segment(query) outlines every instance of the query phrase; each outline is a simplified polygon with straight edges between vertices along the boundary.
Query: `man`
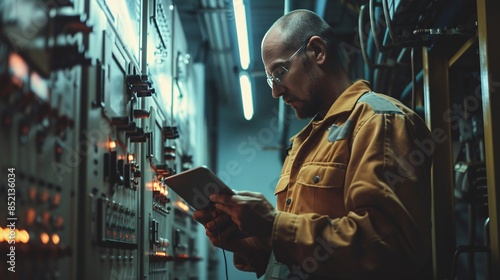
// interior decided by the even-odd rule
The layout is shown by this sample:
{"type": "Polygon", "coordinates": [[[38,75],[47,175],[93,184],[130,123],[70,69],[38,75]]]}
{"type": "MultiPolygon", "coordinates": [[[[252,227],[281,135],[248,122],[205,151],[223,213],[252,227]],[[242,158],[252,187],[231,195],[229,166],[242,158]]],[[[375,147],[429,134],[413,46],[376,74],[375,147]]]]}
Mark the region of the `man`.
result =
{"type": "Polygon", "coordinates": [[[351,82],[340,62],[331,27],[314,13],[304,10],[297,10],[282,16],[267,32],[262,42],[262,57],[274,98],[281,98],[294,109],[298,118],[312,118],[311,122],[294,137],[276,187],[277,205],[275,209],[261,194],[252,192],[238,192],[234,195],[214,195],[210,198],[215,204],[216,209],[197,211],[193,217],[207,228],[206,234],[214,245],[233,252],[236,268],[256,272],[258,277],[265,274],[267,279],[426,279],[423,273],[430,254],[430,178],[431,152],[434,147],[424,122],[414,113],[395,99],[372,92],[365,81],[351,82]]]}

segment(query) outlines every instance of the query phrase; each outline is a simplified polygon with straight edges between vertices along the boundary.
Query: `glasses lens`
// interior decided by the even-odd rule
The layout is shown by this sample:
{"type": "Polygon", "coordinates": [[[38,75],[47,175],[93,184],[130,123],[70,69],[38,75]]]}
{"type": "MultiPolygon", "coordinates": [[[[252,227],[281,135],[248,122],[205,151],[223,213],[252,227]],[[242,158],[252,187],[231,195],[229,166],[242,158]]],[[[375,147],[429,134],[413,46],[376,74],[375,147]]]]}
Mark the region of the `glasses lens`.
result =
{"type": "Polygon", "coordinates": [[[267,82],[268,84],[271,88],[272,90],[273,86],[273,77],[271,76],[267,76],[267,82]]]}
{"type": "Polygon", "coordinates": [[[282,67],[277,68],[272,74],[274,81],[277,85],[281,85],[282,80],[284,73],[288,71],[287,69],[282,66],[282,67]]]}
{"type": "Polygon", "coordinates": [[[281,85],[282,79],[284,73],[288,72],[287,66],[295,55],[306,45],[309,40],[307,42],[302,45],[297,49],[295,53],[294,53],[279,67],[272,72],[271,74],[272,75],[267,77],[267,81],[270,87],[273,88],[273,83],[276,83],[277,85],[281,85]]]}
{"type": "Polygon", "coordinates": [[[280,67],[276,69],[271,73],[271,75],[267,77],[267,81],[270,87],[273,88],[273,84],[275,83],[278,85],[282,84],[281,83],[282,71],[279,70],[283,67],[280,67]]]}

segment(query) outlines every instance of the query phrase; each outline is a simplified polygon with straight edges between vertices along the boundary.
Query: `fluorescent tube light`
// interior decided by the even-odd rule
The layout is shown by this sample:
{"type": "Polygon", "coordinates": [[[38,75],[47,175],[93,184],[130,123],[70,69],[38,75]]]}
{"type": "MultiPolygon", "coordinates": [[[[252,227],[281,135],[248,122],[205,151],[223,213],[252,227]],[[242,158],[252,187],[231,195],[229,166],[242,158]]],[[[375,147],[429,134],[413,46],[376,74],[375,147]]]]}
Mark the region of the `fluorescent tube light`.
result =
{"type": "Polygon", "coordinates": [[[253,116],[254,112],[253,103],[252,90],[252,86],[250,80],[250,78],[247,73],[242,73],[240,76],[240,85],[242,98],[242,102],[245,120],[251,120],[253,116]]]}
{"type": "Polygon", "coordinates": [[[235,17],[236,27],[240,60],[240,65],[243,70],[247,70],[250,65],[250,58],[249,47],[248,34],[246,14],[244,0],[233,0],[233,5],[235,17]]]}

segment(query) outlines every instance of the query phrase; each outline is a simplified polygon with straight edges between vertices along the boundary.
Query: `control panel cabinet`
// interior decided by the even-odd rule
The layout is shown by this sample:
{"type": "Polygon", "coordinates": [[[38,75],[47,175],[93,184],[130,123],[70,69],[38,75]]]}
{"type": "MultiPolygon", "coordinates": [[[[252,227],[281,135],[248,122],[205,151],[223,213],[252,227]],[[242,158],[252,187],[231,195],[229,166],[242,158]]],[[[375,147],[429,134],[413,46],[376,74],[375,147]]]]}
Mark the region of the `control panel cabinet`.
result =
{"type": "Polygon", "coordinates": [[[178,13],[171,0],[129,0],[121,1],[103,0],[27,1],[5,0],[0,4],[0,197],[4,209],[0,210],[0,279],[198,279],[200,263],[208,258],[199,250],[201,242],[209,242],[197,238],[199,225],[192,219],[192,210],[164,182],[164,178],[196,165],[208,164],[206,143],[194,139],[203,139],[204,123],[198,121],[204,107],[196,81],[186,39],[178,13]]]}

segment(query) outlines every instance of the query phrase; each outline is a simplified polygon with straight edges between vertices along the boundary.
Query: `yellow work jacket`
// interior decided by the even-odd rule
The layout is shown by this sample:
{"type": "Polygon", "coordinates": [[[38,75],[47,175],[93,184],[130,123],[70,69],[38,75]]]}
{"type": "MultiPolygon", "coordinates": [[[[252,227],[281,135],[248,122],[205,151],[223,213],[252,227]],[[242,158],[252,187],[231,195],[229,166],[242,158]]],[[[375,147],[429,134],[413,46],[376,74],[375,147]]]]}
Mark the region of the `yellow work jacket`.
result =
{"type": "Polygon", "coordinates": [[[322,119],[315,118],[301,131],[291,139],[291,144],[276,189],[278,215],[275,220],[270,240],[256,239],[256,252],[235,253],[235,264],[239,269],[256,271],[258,276],[263,274],[271,248],[277,262],[285,265],[288,270],[288,279],[360,279],[411,279],[420,273],[430,254],[431,236],[430,171],[434,142],[445,136],[438,133],[435,140],[419,116],[395,99],[371,91],[366,81],[358,81],[341,94],[322,119]]]}

